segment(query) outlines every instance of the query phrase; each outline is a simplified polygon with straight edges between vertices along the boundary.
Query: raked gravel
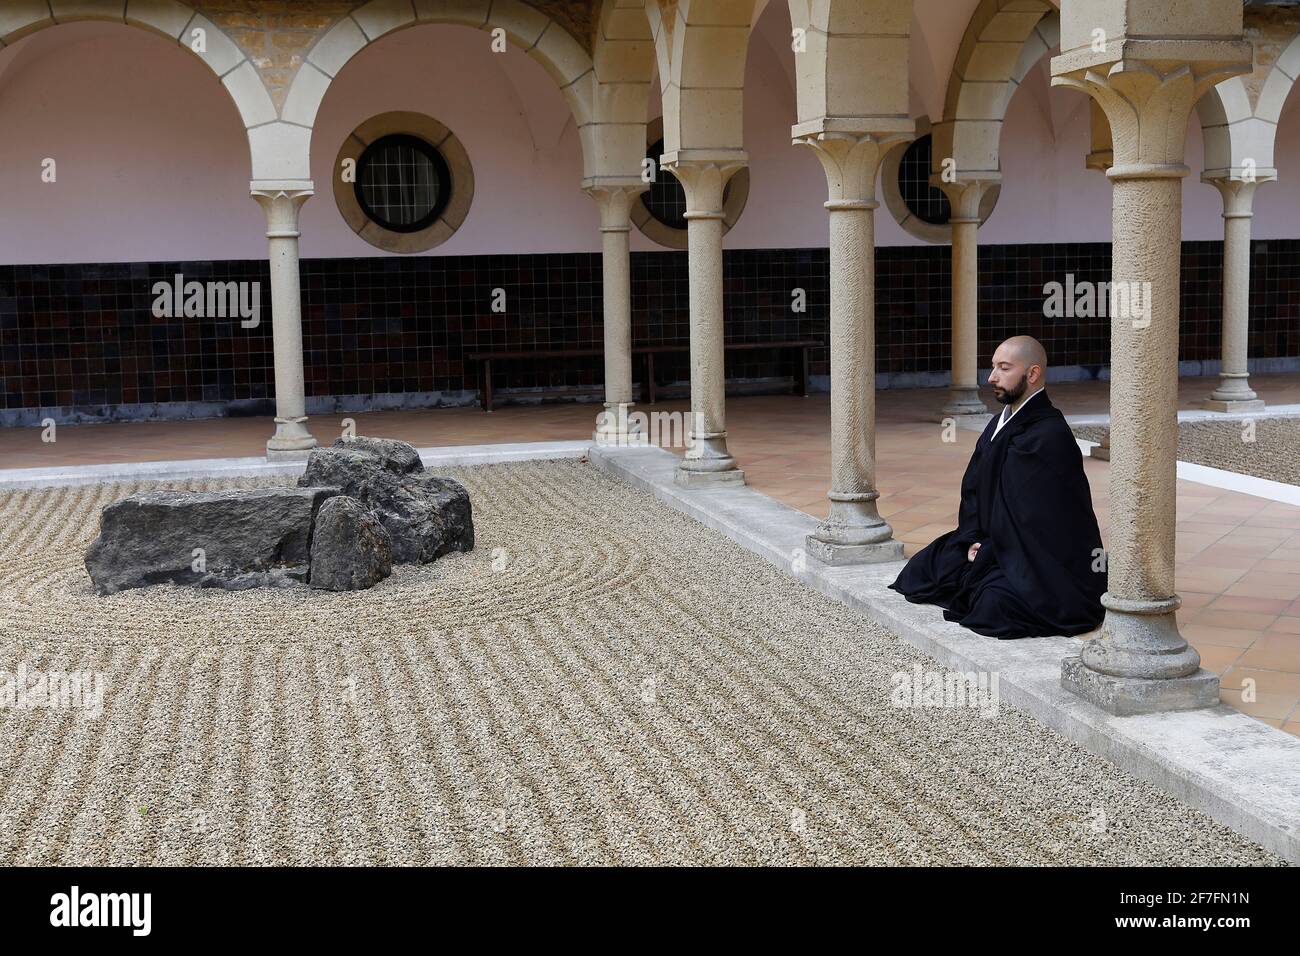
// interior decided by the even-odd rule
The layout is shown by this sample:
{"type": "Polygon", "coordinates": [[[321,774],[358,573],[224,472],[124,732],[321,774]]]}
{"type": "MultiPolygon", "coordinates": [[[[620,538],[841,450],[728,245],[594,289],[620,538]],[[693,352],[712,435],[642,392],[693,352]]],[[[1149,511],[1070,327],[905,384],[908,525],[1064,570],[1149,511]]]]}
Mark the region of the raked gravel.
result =
{"type": "MultiPolygon", "coordinates": [[[[1178,460],[1300,486],[1300,418],[1293,418],[1202,420],[1181,422],[1179,426],[1178,460]]],[[[1105,431],[1105,426],[1082,425],[1073,427],[1077,438],[1098,442],[1105,431]]]]}
{"type": "MultiPolygon", "coordinates": [[[[966,708],[893,708],[891,674],[931,663],[890,633],[804,587],[722,537],[581,461],[523,463],[446,471],[468,486],[474,502],[478,548],[423,567],[403,567],[365,593],[192,591],[168,585],[97,598],[81,564],[103,505],[146,486],[132,483],[0,494],[0,669],[96,670],[107,679],[106,709],[99,718],[65,711],[0,711],[0,864],[730,863],[811,864],[1280,864],[1280,859],[1004,705],[992,718],[966,708]]],[[[192,489],[274,484],[265,480],[173,482],[192,489]]]]}

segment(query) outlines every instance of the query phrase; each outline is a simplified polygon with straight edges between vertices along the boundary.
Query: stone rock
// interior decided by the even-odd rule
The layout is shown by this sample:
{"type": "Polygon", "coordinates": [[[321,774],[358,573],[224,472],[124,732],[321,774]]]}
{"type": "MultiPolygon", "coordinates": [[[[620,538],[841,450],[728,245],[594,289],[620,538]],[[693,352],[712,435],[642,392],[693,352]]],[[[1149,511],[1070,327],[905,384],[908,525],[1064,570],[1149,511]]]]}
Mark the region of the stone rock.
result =
{"type": "Polygon", "coordinates": [[[354,498],[336,495],[322,505],[316,518],[311,544],[309,583],[312,587],[335,591],[360,590],[372,587],[391,573],[393,558],[390,536],[373,512],[354,498]]]}
{"type": "Polygon", "coordinates": [[[162,490],[138,494],[107,506],[102,513],[100,535],[86,551],[85,566],[98,592],[104,594],[165,582],[238,590],[262,586],[293,586],[307,580],[313,522],[322,503],[339,493],[335,488],[299,487],[197,492],[162,490]]]}
{"type": "Polygon", "coordinates": [[[361,453],[378,458],[386,469],[398,474],[410,474],[424,471],[424,467],[418,452],[413,446],[400,440],[362,437],[340,438],[333,443],[333,448],[361,453]]]}
{"type": "Polygon", "coordinates": [[[427,563],[451,551],[472,551],[474,544],[472,507],[467,490],[458,482],[426,473],[414,447],[391,439],[341,439],[329,448],[312,450],[300,486],[325,486],[337,488],[341,494],[355,498],[373,511],[390,535],[394,561],[401,563],[427,563]]]}

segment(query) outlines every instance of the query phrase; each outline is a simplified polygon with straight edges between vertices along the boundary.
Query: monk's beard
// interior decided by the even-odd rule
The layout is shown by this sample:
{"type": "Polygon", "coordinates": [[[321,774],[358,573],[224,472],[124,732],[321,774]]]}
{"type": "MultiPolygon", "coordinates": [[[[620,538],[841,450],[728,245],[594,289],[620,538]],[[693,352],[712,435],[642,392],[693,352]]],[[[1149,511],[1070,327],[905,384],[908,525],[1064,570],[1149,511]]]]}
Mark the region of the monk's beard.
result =
{"type": "Polygon", "coordinates": [[[1010,405],[1018,401],[1025,393],[1027,389],[1027,376],[1022,376],[1020,383],[1012,389],[999,389],[995,387],[994,391],[995,399],[1000,403],[1006,405],[1010,405]]]}

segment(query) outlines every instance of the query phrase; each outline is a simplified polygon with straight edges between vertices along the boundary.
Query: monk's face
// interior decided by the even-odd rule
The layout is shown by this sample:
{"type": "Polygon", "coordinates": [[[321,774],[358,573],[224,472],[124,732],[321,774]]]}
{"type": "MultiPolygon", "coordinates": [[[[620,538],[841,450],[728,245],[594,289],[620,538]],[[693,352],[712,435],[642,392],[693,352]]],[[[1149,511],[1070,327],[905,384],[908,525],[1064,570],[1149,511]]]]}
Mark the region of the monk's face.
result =
{"type": "Polygon", "coordinates": [[[1028,369],[1022,359],[1015,350],[1003,345],[994,353],[992,371],[987,382],[993,387],[995,399],[1000,403],[1007,405],[1017,402],[1026,392],[1028,385],[1028,369]]]}

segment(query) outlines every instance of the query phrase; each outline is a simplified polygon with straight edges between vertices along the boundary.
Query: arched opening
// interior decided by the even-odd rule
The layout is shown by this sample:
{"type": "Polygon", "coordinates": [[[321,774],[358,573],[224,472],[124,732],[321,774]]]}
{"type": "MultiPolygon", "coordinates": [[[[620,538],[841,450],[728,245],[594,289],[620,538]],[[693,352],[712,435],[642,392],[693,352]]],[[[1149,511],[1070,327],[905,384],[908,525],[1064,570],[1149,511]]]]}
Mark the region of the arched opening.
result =
{"type": "Polygon", "coordinates": [[[0,229],[0,263],[86,263],[256,257],[265,255],[261,214],[248,199],[248,146],[240,114],[228,93],[190,52],[144,31],[99,22],[77,22],[36,32],[0,50],[0,126],[6,133],[0,140],[0,207],[5,210],[0,229]]]}
{"type": "Polygon", "coordinates": [[[4,330],[3,406],[7,421],[32,425],[56,409],[88,417],[130,415],[133,408],[167,416],[210,403],[265,400],[270,394],[270,320],[243,327],[235,314],[209,319],[157,314],[155,286],[180,274],[188,281],[246,283],[250,308],[265,294],[265,219],[248,197],[248,142],[241,116],[229,93],[190,51],[149,32],[101,22],[76,22],[34,32],[0,50],[0,171],[0,325],[4,330]]]}

